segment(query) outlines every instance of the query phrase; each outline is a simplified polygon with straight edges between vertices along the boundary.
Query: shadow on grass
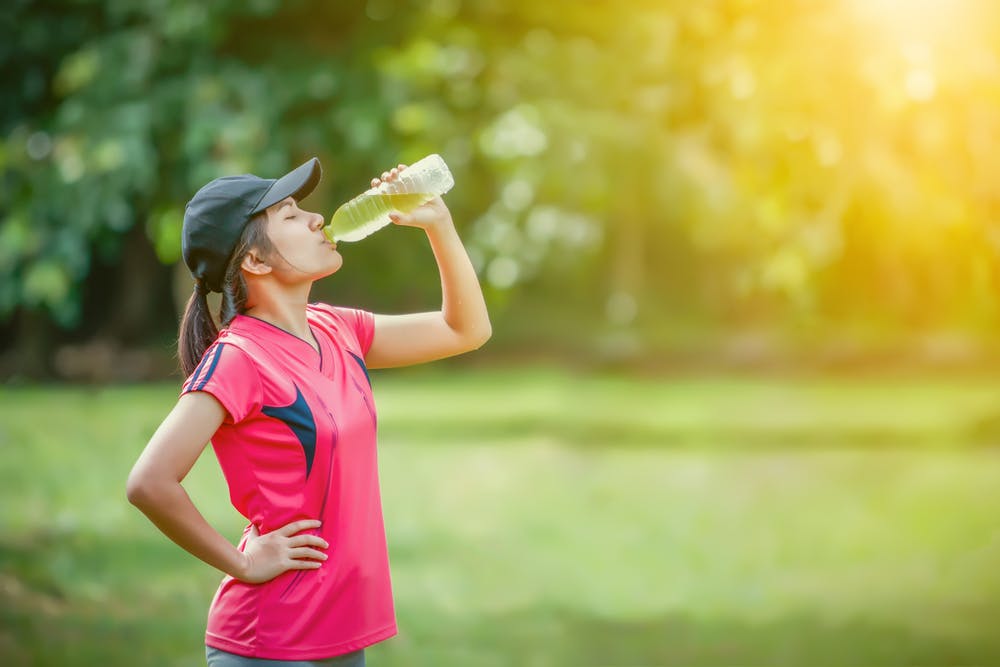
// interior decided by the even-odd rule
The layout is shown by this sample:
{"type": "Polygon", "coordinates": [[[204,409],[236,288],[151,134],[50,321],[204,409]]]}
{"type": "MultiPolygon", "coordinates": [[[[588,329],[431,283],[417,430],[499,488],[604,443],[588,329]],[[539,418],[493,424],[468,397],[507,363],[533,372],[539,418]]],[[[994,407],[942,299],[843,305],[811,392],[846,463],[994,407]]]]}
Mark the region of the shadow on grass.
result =
{"type": "Polygon", "coordinates": [[[0,666],[26,665],[132,665],[197,664],[203,642],[205,606],[213,591],[213,581],[218,579],[211,570],[192,563],[189,557],[155,536],[143,541],[81,533],[47,531],[0,540],[0,666]]]}
{"type": "MultiPolygon", "coordinates": [[[[814,667],[856,665],[1000,665],[1000,639],[989,638],[984,628],[997,627],[984,619],[977,619],[983,631],[977,640],[962,641],[918,635],[904,629],[867,621],[826,622],[818,616],[804,613],[768,622],[753,623],[737,620],[709,620],[676,614],[631,621],[603,618],[574,610],[532,609],[504,615],[476,618],[473,624],[450,620],[431,628],[432,618],[421,621],[421,630],[406,631],[398,638],[372,650],[372,664],[392,665],[553,665],[579,667],[659,665],[681,665],[695,667],[731,667],[745,665],[796,667],[807,665],[814,667]]],[[[992,618],[1000,621],[1000,608],[992,618]]]]}
{"type": "MultiPolygon", "coordinates": [[[[688,665],[698,667],[749,665],[799,666],[852,665],[1000,665],[1000,638],[989,631],[1000,624],[1000,605],[980,609],[966,621],[969,632],[967,641],[917,634],[903,628],[861,620],[825,622],[818,613],[803,613],[757,624],[737,619],[708,619],[677,614],[634,620],[606,618],[576,610],[539,605],[500,615],[464,614],[457,617],[433,608],[399,608],[402,635],[370,650],[370,664],[386,666],[547,665],[561,666],[688,665]]],[[[84,535],[38,535],[0,544],[0,665],[87,666],[201,665],[205,608],[217,576],[157,539],[132,540],[84,535]],[[187,582],[172,588],[170,581],[187,582]]]]}
{"type": "Polygon", "coordinates": [[[723,423],[698,428],[636,423],[617,418],[570,419],[554,415],[550,417],[543,416],[495,418],[449,416],[448,420],[435,420],[432,427],[425,419],[387,418],[380,423],[380,436],[387,442],[395,438],[404,438],[429,445],[444,444],[473,440],[481,444],[543,437],[555,439],[569,446],[599,449],[728,449],[791,450],[831,448],[876,449],[954,446],[974,448],[1000,447],[1000,425],[993,429],[990,423],[985,428],[977,422],[950,434],[923,430],[905,430],[888,427],[868,427],[848,425],[818,429],[812,426],[728,427],[723,423]]]}

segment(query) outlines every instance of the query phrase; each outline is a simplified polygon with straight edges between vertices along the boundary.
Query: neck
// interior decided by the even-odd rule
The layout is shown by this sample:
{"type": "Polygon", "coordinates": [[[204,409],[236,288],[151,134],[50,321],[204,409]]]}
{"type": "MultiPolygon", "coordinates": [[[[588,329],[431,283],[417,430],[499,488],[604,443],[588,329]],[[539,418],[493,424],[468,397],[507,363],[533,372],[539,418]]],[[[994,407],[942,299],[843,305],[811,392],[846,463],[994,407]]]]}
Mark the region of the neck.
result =
{"type": "Polygon", "coordinates": [[[311,284],[287,286],[272,283],[248,286],[249,306],[246,310],[246,314],[263,320],[311,343],[313,340],[306,316],[306,310],[311,284]]]}

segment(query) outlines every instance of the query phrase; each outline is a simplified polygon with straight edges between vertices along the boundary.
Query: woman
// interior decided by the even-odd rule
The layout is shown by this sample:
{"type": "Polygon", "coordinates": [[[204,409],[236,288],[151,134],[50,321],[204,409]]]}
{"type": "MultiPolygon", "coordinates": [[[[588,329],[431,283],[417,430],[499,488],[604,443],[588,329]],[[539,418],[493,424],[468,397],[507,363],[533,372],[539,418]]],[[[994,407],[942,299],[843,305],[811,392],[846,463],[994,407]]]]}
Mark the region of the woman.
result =
{"type": "MultiPolygon", "coordinates": [[[[218,178],[201,189],[187,205],[182,232],[183,257],[196,282],[180,327],[179,358],[187,378],[177,403],[149,441],[129,476],[126,495],[169,539],[226,574],[210,607],[206,637],[207,660],[210,666],[265,665],[364,665],[364,648],[396,634],[376,464],[376,418],[367,369],[420,363],[476,349],[488,339],[492,330],[478,280],[443,201],[437,197],[408,215],[392,213],[393,223],[424,228],[439,266],[443,295],[441,311],[391,316],[308,302],[312,283],[339,270],[343,258],[323,234],[324,218],[299,206],[321,179],[320,163],[314,158],[278,180],[246,175],[218,178]],[[208,524],[180,484],[210,439],[226,479],[234,507],[250,521],[237,548],[208,524]],[[208,292],[222,292],[221,331],[217,331],[205,301],[208,292]]],[[[397,178],[404,164],[371,181],[373,186],[397,178]]]]}

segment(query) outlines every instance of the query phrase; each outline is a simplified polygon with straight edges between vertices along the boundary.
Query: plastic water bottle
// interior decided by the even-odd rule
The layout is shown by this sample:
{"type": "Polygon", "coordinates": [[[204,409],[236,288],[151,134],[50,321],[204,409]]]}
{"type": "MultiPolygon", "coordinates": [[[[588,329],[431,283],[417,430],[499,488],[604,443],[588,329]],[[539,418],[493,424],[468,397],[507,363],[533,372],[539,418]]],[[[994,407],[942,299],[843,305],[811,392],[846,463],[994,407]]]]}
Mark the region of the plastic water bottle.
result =
{"type": "Polygon", "coordinates": [[[404,169],[393,182],[383,182],[348,201],[337,209],[324,231],[333,242],[351,242],[360,240],[391,223],[388,213],[394,210],[407,213],[433,198],[449,191],[454,186],[454,179],[444,160],[438,154],[431,154],[404,169]]]}

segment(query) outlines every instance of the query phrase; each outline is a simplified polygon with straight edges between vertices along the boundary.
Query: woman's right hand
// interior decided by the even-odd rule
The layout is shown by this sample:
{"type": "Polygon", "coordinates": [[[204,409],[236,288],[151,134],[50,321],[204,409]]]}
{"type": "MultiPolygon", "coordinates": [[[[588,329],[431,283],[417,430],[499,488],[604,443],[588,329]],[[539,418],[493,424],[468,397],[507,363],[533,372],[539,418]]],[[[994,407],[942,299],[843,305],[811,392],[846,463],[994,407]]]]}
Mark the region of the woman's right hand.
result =
{"type": "Polygon", "coordinates": [[[260,535],[255,525],[251,525],[243,550],[244,566],[239,579],[249,583],[264,583],[289,570],[318,569],[327,558],[326,554],[316,548],[325,549],[329,547],[328,543],[319,536],[310,534],[299,534],[305,530],[317,528],[322,524],[317,520],[300,520],[288,524],[264,535],[260,535]]]}

